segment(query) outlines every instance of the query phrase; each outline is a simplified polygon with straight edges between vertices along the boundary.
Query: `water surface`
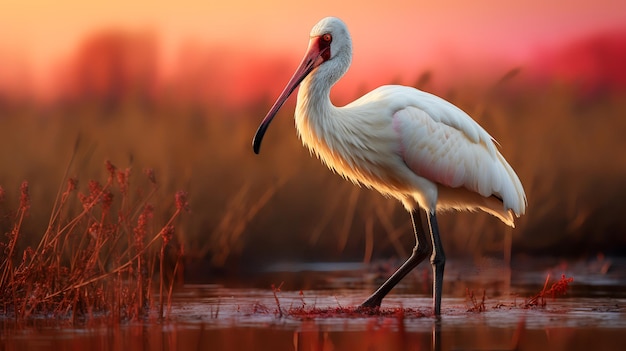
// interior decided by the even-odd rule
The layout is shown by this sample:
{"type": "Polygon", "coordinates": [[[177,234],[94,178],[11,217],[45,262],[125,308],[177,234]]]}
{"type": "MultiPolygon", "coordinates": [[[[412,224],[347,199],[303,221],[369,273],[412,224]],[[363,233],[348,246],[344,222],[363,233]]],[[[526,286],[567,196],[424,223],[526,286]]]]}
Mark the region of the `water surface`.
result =
{"type": "Polygon", "coordinates": [[[354,308],[367,297],[386,273],[385,265],[369,266],[358,264],[287,264],[274,266],[257,273],[250,280],[217,284],[187,284],[176,291],[167,321],[153,319],[142,322],[129,322],[114,326],[88,325],[75,327],[66,322],[43,318],[25,325],[18,325],[7,319],[2,320],[2,350],[114,350],[118,349],[169,350],[589,350],[622,350],[626,344],[626,297],[622,265],[614,259],[609,269],[595,269],[594,262],[554,266],[547,269],[505,270],[496,265],[452,263],[447,268],[441,319],[432,316],[428,270],[419,270],[387,297],[379,314],[356,313],[354,308]],[[548,273],[554,282],[563,274],[574,277],[567,294],[554,299],[548,298],[544,307],[525,307],[524,302],[542,289],[548,273]],[[485,295],[484,311],[476,312],[476,304],[482,302],[483,290],[485,295]],[[474,294],[474,302],[467,294],[474,294]]]}

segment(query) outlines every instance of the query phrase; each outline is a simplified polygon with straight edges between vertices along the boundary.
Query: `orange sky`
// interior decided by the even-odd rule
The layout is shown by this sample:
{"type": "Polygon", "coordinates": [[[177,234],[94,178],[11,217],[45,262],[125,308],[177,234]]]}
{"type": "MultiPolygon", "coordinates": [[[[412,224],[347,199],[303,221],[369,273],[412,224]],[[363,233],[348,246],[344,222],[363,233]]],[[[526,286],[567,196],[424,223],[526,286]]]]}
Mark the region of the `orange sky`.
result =
{"type": "Polygon", "coordinates": [[[436,1],[398,0],[373,1],[361,0],[319,0],[312,2],[285,0],[248,1],[242,0],[217,1],[213,0],[137,0],[2,0],[0,16],[0,65],[4,70],[0,75],[0,81],[18,80],[26,72],[38,85],[54,69],[71,55],[80,41],[89,34],[104,28],[118,28],[154,32],[161,40],[162,57],[166,64],[175,62],[176,53],[182,44],[189,41],[230,45],[246,53],[257,50],[293,56],[294,67],[306,48],[309,29],[321,18],[328,15],[340,16],[348,25],[353,35],[355,57],[348,79],[368,81],[365,77],[373,66],[398,68],[398,75],[408,68],[414,76],[421,66],[423,71],[442,59],[452,68],[457,60],[479,61],[491,56],[495,62],[503,58],[511,61],[522,60],[539,48],[551,46],[586,33],[622,26],[626,23],[626,6],[623,0],[440,0],[436,1]]]}

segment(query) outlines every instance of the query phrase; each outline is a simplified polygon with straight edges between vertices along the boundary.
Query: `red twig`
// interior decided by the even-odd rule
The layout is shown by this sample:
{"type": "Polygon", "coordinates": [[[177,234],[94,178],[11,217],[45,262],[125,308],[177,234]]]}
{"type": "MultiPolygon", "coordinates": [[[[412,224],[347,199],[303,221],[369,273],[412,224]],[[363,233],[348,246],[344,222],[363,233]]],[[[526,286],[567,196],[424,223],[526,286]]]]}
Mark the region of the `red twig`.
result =
{"type": "Polygon", "coordinates": [[[281,287],[283,286],[284,282],[280,282],[282,283],[277,287],[273,284],[271,286],[275,300],[277,306],[279,317],[282,317],[283,315],[282,308],[281,310],[280,302],[277,295],[280,291],[281,287]]]}
{"type": "Polygon", "coordinates": [[[561,296],[566,294],[570,283],[573,282],[573,277],[567,278],[564,273],[560,279],[553,284],[549,289],[546,289],[550,278],[550,274],[547,275],[542,291],[537,294],[524,303],[523,307],[527,308],[535,306],[545,307],[546,303],[545,296],[551,296],[554,300],[557,296],[561,296]]]}

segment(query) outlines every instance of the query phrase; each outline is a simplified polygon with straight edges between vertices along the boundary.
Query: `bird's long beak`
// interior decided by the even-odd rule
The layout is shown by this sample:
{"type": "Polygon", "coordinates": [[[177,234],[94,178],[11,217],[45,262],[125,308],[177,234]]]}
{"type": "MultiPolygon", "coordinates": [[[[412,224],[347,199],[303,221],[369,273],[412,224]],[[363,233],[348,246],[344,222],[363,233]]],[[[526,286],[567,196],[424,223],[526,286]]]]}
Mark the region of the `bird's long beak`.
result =
{"type": "Polygon", "coordinates": [[[329,53],[330,47],[326,46],[322,48],[319,44],[320,38],[318,37],[313,37],[310,41],[307,51],[302,61],[290,80],[258,128],[253,141],[253,149],[256,154],[259,153],[262,140],[265,133],[269,125],[279,110],[288,98],[307,75],[309,75],[313,70],[324,62],[330,56],[329,53]]]}

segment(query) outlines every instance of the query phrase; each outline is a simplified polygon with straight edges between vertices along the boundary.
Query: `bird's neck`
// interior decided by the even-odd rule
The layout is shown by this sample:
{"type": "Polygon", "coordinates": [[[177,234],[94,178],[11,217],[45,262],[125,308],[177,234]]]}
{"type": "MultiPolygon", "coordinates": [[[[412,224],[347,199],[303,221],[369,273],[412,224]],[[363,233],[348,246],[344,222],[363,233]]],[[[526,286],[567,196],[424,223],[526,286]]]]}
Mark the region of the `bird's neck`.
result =
{"type": "Polygon", "coordinates": [[[335,137],[335,132],[342,124],[347,122],[340,117],[339,108],[335,107],[330,100],[330,91],[332,87],[346,72],[350,64],[351,57],[348,51],[348,54],[339,54],[334,58],[325,62],[317,68],[312,71],[301,83],[298,94],[295,117],[297,129],[304,144],[311,148],[315,148],[318,143],[325,143],[330,145],[334,144],[331,139],[335,137]]]}
{"type": "Polygon", "coordinates": [[[320,79],[320,76],[314,73],[304,79],[299,88],[295,116],[296,127],[299,136],[303,144],[313,152],[323,159],[324,150],[331,145],[335,144],[328,138],[332,139],[333,134],[329,132],[335,130],[335,123],[342,123],[337,120],[336,112],[337,108],[330,102],[330,89],[332,85],[326,80],[320,79]]]}
{"type": "Polygon", "coordinates": [[[296,110],[296,120],[304,118],[312,120],[312,121],[327,118],[330,112],[335,108],[330,99],[330,90],[332,85],[327,81],[329,80],[322,79],[318,72],[314,72],[302,81],[298,92],[296,110]]]}
{"type": "Polygon", "coordinates": [[[351,62],[351,47],[348,45],[347,51],[338,54],[333,58],[323,63],[315,69],[301,82],[298,94],[296,110],[296,118],[300,118],[319,119],[328,118],[330,114],[336,111],[336,107],[330,102],[330,91],[332,87],[346,72],[351,62]]]}

